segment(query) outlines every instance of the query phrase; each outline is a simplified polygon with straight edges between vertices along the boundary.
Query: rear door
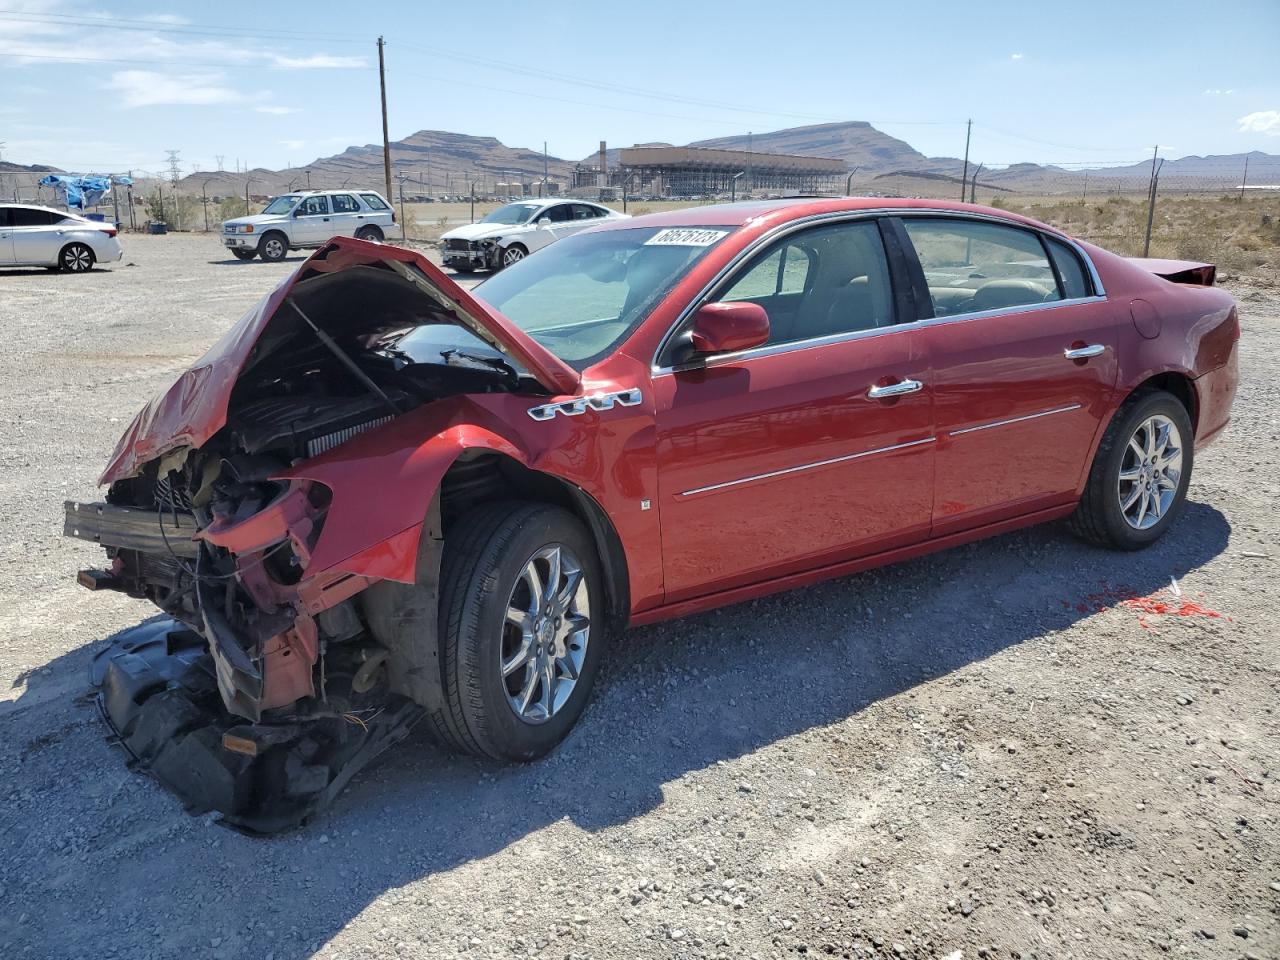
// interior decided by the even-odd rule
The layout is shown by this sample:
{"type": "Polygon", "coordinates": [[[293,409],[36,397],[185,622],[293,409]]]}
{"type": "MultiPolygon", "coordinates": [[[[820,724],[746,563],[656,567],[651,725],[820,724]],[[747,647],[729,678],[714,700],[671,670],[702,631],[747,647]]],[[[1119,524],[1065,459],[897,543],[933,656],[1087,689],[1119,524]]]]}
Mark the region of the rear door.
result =
{"type": "Polygon", "coordinates": [[[752,300],[777,311],[768,345],[677,365],[670,354],[661,358],[654,380],[664,576],[668,603],[773,579],[921,540],[928,536],[932,505],[933,453],[931,405],[912,328],[894,325],[898,314],[888,264],[877,222],[865,219],[808,228],[780,239],[749,260],[707,299],[752,300]]]}
{"type": "Polygon", "coordinates": [[[14,250],[10,224],[10,208],[0,206],[0,264],[10,264],[14,262],[14,250]]]}
{"type": "Polygon", "coordinates": [[[359,201],[351,194],[335,194],[330,196],[332,235],[354,236],[359,226],[363,225],[364,219],[359,201]]]}
{"type": "Polygon", "coordinates": [[[920,325],[920,343],[934,395],[937,437],[937,473],[933,529],[937,537],[1073,501],[1103,418],[1109,409],[1117,373],[1117,334],[1110,307],[1078,250],[1072,246],[1034,230],[988,220],[953,217],[908,216],[900,219],[911,248],[917,253],[935,318],[920,325]]]}
{"type": "Polygon", "coordinates": [[[32,264],[50,264],[56,262],[64,239],[63,232],[56,225],[63,217],[58,213],[19,206],[10,208],[10,235],[13,246],[13,258],[15,263],[32,264]]]}

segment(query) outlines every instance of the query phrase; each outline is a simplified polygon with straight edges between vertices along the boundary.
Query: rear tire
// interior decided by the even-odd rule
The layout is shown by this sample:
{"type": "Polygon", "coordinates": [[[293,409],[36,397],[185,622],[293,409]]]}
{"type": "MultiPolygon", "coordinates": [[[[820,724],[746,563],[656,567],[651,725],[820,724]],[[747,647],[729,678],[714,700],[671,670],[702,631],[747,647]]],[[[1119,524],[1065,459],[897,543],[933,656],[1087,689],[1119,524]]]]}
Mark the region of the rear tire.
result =
{"type": "Polygon", "coordinates": [[[65,246],[60,252],[58,261],[59,269],[67,272],[76,273],[88,272],[92,269],[96,259],[91,248],[82,243],[72,243],[65,246]]]}
{"type": "Polygon", "coordinates": [[[1164,391],[1152,391],[1130,397],[1115,414],[1100,443],[1079,505],[1067,523],[1071,532],[1095,545],[1120,550],[1139,550],[1152,544],[1166,532],[1183,506],[1192,473],[1194,453],[1194,433],[1188,412],[1177,398],[1164,391]]]}
{"type": "Polygon", "coordinates": [[[278,262],[284,259],[289,251],[288,241],[284,234],[274,231],[264,235],[259,242],[257,253],[264,262],[278,262]]]}
{"type": "Polygon", "coordinates": [[[383,242],[384,235],[381,229],[376,226],[363,226],[356,231],[355,238],[370,242],[383,242]]]}
{"type": "Polygon", "coordinates": [[[507,501],[483,504],[454,522],[445,537],[441,574],[439,634],[446,704],[435,731],[448,748],[484,757],[517,761],[531,761],[549,752],[567,735],[585,707],[606,648],[604,584],[593,541],[580,522],[564,509],[546,504],[507,501]]]}

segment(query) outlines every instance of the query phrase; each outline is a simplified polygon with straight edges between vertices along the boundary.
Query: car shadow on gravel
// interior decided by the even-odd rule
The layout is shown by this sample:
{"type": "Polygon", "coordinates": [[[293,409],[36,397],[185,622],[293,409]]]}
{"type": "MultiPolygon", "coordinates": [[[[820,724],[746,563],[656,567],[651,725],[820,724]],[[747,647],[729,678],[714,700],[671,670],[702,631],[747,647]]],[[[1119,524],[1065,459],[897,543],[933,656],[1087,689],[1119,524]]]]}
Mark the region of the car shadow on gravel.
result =
{"type": "MultiPolygon", "coordinates": [[[[265,262],[256,257],[248,260],[241,260],[234,257],[225,259],[213,259],[206,261],[209,265],[220,266],[242,266],[247,268],[255,266],[262,267],[265,262]]],[[[311,250],[301,254],[286,256],[275,263],[301,263],[310,257],[311,250]]]]}
{"type": "MultiPolygon", "coordinates": [[[[221,833],[215,868],[199,869],[210,835],[200,829],[137,867],[143,885],[105,880],[94,888],[107,914],[164,915],[171,930],[195,922],[213,896],[224,919],[247,915],[273,884],[307,882],[281,902],[303,940],[269,937],[263,930],[227,935],[234,955],[311,956],[313,944],[327,942],[380,895],[414,881],[484,859],[548,827],[599,832],[655,810],[673,782],[689,775],[704,791],[699,805],[705,812],[736,790],[752,790],[762,811],[778,804],[768,767],[750,754],[800,733],[844,721],[876,702],[1029,641],[1045,641],[1028,655],[1048,657],[1056,641],[1048,638],[1120,596],[1142,596],[1160,591],[1226,550],[1231,530],[1226,517],[1211,505],[1189,501],[1177,525],[1153,547],[1132,555],[1093,549],[1071,538],[1059,523],[1032,528],[938,554],[678,621],[631,631],[616,641],[591,706],[567,741],[543,762],[521,767],[448,756],[417,733],[359,776],[333,806],[302,830],[267,840],[221,833]],[[730,778],[703,778],[701,770],[741,758],[730,778]]],[[[86,716],[66,695],[64,672],[83,669],[90,651],[85,647],[26,676],[26,696],[45,701],[59,715],[42,719],[49,726],[86,716]],[[65,705],[38,693],[44,683],[61,687],[65,705]]],[[[1007,692],[1005,679],[979,669],[951,682],[975,684],[997,702],[1007,692]]],[[[30,813],[43,818],[81,809],[73,804],[30,813]]],[[[15,751],[40,730],[11,731],[15,751]]],[[[105,755],[75,761],[89,766],[125,762],[105,755]]],[[[72,780],[61,791],[80,791],[86,785],[72,780]]],[[[430,906],[402,907],[420,911],[429,925],[430,906]]],[[[131,820],[128,811],[112,811],[110,819],[131,820]]],[[[534,842],[545,846],[564,842],[548,836],[534,842]]],[[[1048,684],[1036,695],[1052,698],[1055,690],[1048,684]]],[[[112,936],[118,949],[130,938],[112,936]]]]}

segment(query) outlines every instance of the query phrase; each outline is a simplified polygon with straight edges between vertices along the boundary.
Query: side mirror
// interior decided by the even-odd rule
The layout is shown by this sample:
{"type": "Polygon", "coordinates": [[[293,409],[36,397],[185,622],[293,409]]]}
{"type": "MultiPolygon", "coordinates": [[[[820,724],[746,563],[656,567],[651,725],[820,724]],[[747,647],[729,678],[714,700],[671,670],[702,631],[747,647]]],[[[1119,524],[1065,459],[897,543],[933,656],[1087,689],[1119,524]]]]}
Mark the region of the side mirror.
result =
{"type": "Polygon", "coordinates": [[[690,331],[690,344],[697,353],[714,354],[747,349],[765,344],[769,340],[770,326],[768,315],[763,307],[752,302],[738,301],[703,304],[695,313],[690,331]]]}
{"type": "Polygon", "coordinates": [[[539,228],[546,228],[550,226],[551,221],[549,216],[541,216],[535,222],[535,226],[539,228]]]}

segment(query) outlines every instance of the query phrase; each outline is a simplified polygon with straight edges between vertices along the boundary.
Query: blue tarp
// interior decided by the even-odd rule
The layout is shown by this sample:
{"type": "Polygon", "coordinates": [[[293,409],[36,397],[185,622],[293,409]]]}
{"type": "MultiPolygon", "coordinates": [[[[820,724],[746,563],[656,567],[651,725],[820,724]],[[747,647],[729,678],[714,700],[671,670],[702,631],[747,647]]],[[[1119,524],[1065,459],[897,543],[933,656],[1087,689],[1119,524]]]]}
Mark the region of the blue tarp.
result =
{"type": "Polygon", "coordinates": [[[127,186],[132,185],[132,180],[125,176],[67,175],[48,175],[40,180],[39,184],[54,187],[65,206],[82,209],[99,204],[110,192],[112,184],[127,186]]]}

